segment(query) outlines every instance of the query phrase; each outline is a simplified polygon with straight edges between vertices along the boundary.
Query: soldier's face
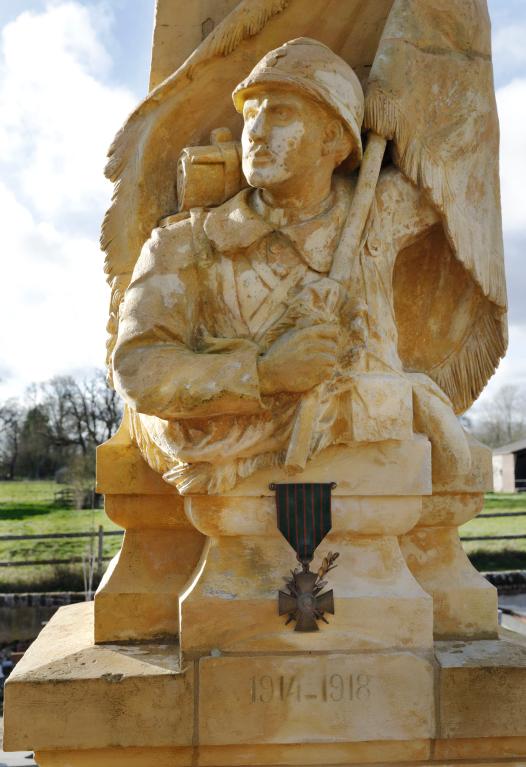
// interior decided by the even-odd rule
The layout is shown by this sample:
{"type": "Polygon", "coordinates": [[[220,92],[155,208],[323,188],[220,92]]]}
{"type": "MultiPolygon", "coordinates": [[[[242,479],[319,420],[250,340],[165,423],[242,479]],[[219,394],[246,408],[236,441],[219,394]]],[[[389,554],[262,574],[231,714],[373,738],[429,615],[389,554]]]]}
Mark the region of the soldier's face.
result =
{"type": "Polygon", "coordinates": [[[252,96],[245,101],[243,110],[244,126],[242,137],[242,164],[244,173],[250,185],[257,188],[273,188],[295,178],[308,182],[308,173],[322,156],[325,137],[326,114],[322,107],[299,94],[279,89],[261,89],[254,92],[252,96]]]}

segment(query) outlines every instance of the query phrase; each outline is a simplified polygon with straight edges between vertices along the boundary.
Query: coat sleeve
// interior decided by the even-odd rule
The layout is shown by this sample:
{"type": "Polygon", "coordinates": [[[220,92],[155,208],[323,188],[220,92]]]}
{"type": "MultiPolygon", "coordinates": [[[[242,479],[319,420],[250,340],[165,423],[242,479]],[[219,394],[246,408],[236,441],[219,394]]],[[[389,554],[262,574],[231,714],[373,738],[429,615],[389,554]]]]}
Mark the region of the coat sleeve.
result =
{"type": "Polygon", "coordinates": [[[139,412],[165,419],[254,413],[262,410],[257,369],[258,346],[247,339],[208,339],[207,345],[196,350],[196,335],[199,319],[199,289],[190,220],[184,220],[164,228],[155,229],[143,248],[121,306],[118,337],[113,358],[115,386],[128,404],[139,412]]]}

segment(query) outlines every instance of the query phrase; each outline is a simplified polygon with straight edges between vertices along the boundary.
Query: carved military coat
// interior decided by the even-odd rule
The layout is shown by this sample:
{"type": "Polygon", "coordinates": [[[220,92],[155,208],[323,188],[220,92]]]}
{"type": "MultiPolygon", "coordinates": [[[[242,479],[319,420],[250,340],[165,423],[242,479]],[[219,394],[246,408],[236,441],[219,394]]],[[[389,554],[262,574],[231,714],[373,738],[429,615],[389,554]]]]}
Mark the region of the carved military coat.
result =
{"type": "MultiPolygon", "coordinates": [[[[335,175],[332,194],[318,216],[287,227],[269,223],[272,218],[257,190],[245,189],[224,204],[210,211],[194,210],[191,215],[158,227],[144,246],[122,306],[119,334],[114,356],[114,382],[132,408],[136,438],[150,464],[183,492],[223,492],[261,467],[282,464],[301,394],[284,392],[266,397],[260,393],[257,359],[289,326],[282,319],[302,291],[319,285],[330,291],[328,275],[352,198],[352,183],[335,175]]],[[[393,301],[393,269],[397,254],[440,222],[437,215],[419,191],[392,167],[381,174],[368,231],[354,271],[356,277],[349,290],[351,307],[365,301],[366,340],[364,353],[349,358],[349,349],[340,349],[347,366],[339,384],[321,387],[309,457],[331,444],[347,444],[355,441],[409,438],[413,432],[412,389],[423,386],[448,408],[447,398],[424,376],[412,377],[404,373],[397,350],[397,332],[393,301]],[[389,385],[392,405],[382,413],[381,392],[389,385]]]]}

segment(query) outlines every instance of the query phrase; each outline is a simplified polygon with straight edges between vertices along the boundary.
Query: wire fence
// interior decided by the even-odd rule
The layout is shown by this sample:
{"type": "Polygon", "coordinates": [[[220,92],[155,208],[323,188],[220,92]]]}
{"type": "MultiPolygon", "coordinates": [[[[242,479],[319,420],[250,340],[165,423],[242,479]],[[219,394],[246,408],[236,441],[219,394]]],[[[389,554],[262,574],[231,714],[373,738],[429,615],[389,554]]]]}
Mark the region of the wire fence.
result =
{"type": "MultiPolygon", "coordinates": [[[[509,540],[517,540],[526,539],[526,532],[525,534],[478,536],[461,536],[460,539],[463,542],[498,541],[509,540]]],[[[526,511],[520,512],[485,513],[479,514],[475,519],[493,518],[526,517],[526,511]]]]}
{"type": "MultiPolygon", "coordinates": [[[[124,535],[124,530],[105,531],[103,527],[99,526],[97,531],[45,534],[9,535],[0,535],[0,542],[7,541],[47,540],[60,539],[76,539],[81,538],[96,539],[96,553],[94,557],[98,574],[102,574],[103,563],[111,560],[112,556],[104,556],[104,542],[106,537],[124,535]]],[[[68,558],[9,561],[0,561],[0,568],[48,565],[66,565],[83,562],[85,558],[72,556],[68,558]]],[[[467,542],[517,540],[526,539],[526,534],[515,535],[461,536],[460,541],[467,542]]],[[[526,517],[526,511],[520,512],[485,513],[479,514],[477,519],[492,518],[526,517]]]]}
{"type": "MultiPolygon", "coordinates": [[[[111,536],[122,536],[125,532],[120,530],[110,531],[105,531],[103,526],[99,526],[97,531],[45,534],[7,535],[0,535],[0,542],[9,541],[46,540],[71,539],[77,539],[81,538],[96,539],[96,555],[94,551],[94,558],[98,575],[102,574],[103,563],[111,560],[113,557],[104,555],[104,538],[111,536]]],[[[84,563],[85,557],[73,556],[68,558],[56,559],[20,560],[0,561],[0,568],[53,565],[67,565],[77,563],[84,563]]]]}

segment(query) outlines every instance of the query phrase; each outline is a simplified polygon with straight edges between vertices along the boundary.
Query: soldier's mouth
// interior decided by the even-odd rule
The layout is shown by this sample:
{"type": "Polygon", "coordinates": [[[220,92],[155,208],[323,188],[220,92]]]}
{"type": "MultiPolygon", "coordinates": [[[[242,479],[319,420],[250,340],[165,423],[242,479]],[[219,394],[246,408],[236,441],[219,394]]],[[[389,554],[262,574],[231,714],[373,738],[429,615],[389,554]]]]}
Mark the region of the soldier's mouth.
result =
{"type": "Polygon", "coordinates": [[[249,153],[249,157],[251,161],[255,164],[263,164],[268,162],[273,159],[271,152],[265,149],[257,148],[259,149],[254,150],[249,153]]]}

